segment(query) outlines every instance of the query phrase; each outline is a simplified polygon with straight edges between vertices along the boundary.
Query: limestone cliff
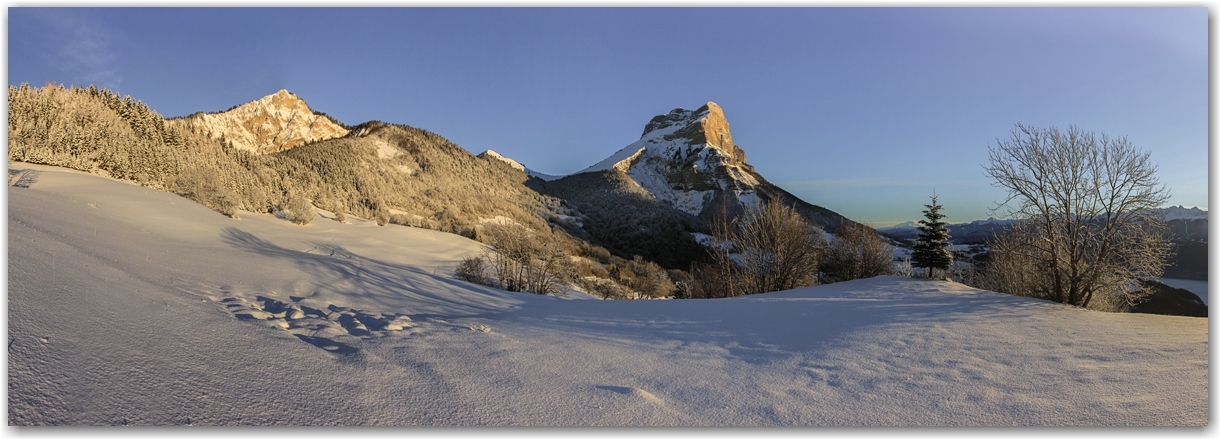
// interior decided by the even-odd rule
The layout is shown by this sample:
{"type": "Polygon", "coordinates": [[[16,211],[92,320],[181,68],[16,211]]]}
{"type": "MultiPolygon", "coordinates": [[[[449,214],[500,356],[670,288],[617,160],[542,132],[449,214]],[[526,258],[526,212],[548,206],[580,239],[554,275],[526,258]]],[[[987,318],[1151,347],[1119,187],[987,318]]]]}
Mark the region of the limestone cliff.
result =
{"type": "Polygon", "coordinates": [[[314,113],[302,99],[284,89],[275,93],[223,112],[206,114],[198,113],[174,121],[195,132],[218,138],[222,136],[236,148],[262,154],[282,151],[311,142],[340,137],[347,135],[348,130],[324,115],[314,113]]]}

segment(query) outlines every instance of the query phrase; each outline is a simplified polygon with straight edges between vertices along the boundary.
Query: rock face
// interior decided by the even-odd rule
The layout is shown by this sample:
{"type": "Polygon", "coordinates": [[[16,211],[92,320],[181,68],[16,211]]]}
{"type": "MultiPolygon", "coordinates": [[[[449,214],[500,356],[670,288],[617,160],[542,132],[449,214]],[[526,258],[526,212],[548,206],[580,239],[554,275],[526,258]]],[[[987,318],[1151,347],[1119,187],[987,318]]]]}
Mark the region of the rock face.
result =
{"type": "Polygon", "coordinates": [[[747,161],[745,151],[734,143],[729,124],[722,109],[712,101],[693,111],[680,108],[652,118],[647,124],[640,139],[600,162],[580,172],[622,171],[642,188],[675,209],[709,221],[724,213],[731,217],[760,201],[778,200],[785,205],[792,206],[801,214],[826,230],[835,234],[843,221],[851,221],[830,210],[810,204],[765,180],[747,161]]]}
{"type": "Polygon", "coordinates": [[[346,136],[349,131],[324,115],[314,113],[302,99],[284,89],[262,98],[236,107],[224,112],[207,114],[197,113],[180,120],[191,130],[215,138],[222,136],[236,148],[262,154],[282,151],[311,142],[346,136]]]}
{"type": "Polygon", "coordinates": [[[602,161],[577,173],[552,180],[532,178],[525,184],[537,192],[557,198],[574,209],[578,226],[562,222],[554,223],[574,235],[605,247],[615,254],[627,258],[637,254],[668,268],[689,269],[691,262],[706,254],[698,239],[710,232],[708,225],[723,213],[731,219],[757,203],[774,200],[794,208],[796,212],[828,232],[837,234],[841,225],[851,221],[834,212],[806,202],[768,182],[747,163],[745,151],[734,143],[728,122],[718,104],[710,102],[693,111],[679,108],[650,119],[639,139],[602,161]]]}
{"type": "Polygon", "coordinates": [[[758,187],[767,183],[747,162],[745,152],[733,142],[728,122],[721,108],[712,101],[694,111],[679,108],[653,118],[646,126],[640,139],[605,160],[582,171],[591,172],[615,169],[625,172],[640,186],[677,209],[694,215],[708,217],[723,204],[730,208],[750,205],[759,201],[758,187]]]}

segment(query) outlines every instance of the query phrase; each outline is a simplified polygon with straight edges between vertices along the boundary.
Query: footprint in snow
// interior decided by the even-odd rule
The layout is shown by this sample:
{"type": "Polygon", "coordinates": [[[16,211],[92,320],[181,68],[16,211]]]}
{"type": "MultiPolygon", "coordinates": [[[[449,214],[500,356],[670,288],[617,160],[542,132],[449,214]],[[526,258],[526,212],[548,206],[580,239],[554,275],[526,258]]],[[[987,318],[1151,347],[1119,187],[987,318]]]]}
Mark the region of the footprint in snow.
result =
{"type": "Polygon", "coordinates": [[[383,337],[394,331],[399,331],[414,326],[409,316],[393,313],[373,313],[332,304],[323,309],[314,308],[296,303],[301,298],[293,297],[291,302],[284,302],[259,295],[252,301],[230,296],[220,300],[221,306],[239,320],[260,323],[290,332],[299,339],[329,352],[348,356],[358,352],[357,348],[334,340],[328,337],[352,336],[366,338],[383,337]]]}

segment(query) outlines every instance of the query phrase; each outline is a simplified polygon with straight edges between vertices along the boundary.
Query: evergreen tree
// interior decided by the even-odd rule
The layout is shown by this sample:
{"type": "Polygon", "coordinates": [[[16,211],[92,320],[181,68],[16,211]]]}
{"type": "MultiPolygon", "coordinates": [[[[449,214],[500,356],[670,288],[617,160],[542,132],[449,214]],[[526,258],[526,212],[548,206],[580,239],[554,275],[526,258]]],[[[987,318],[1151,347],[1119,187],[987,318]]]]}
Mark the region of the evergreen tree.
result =
{"type": "Polygon", "coordinates": [[[926,205],[927,209],[923,212],[926,219],[918,221],[922,226],[918,227],[919,231],[912,253],[912,266],[922,268],[930,279],[935,269],[948,270],[952,265],[953,261],[950,249],[949,234],[945,223],[941,221],[946,215],[939,211],[944,207],[937,203],[937,195],[931,196],[932,204],[926,205]]]}

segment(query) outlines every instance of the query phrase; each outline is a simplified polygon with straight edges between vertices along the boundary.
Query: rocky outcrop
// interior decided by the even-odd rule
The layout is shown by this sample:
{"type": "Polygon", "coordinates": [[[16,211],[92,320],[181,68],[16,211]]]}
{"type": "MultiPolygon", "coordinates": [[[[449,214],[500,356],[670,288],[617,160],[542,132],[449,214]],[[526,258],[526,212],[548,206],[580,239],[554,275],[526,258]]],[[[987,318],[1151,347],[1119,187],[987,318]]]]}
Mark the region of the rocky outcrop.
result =
{"type": "Polygon", "coordinates": [[[580,172],[623,171],[634,182],[661,201],[680,211],[709,220],[724,212],[732,217],[755,203],[774,199],[791,206],[823,228],[832,231],[837,230],[843,217],[831,211],[805,202],[765,180],[747,161],[745,151],[734,142],[729,124],[721,107],[712,101],[695,110],[677,109],[654,117],[647,123],[640,139],[600,162],[580,172]]]}
{"type": "Polygon", "coordinates": [[[282,151],[311,142],[341,137],[348,134],[348,130],[325,115],[314,113],[302,99],[284,89],[275,93],[220,113],[197,113],[174,121],[184,124],[189,130],[216,138],[222,137],[235,148],[262,154],[282,151]]]}
{"type": "Polygon", "coordinates": [[[721,108],[712,101],[693,111],[679,108],[653,118],[648,122],[640,139],[610,157],[581,172],[594,172],[613,169],[625,172],[638,184],[661,200],[686,213],[705,216],[720,208],[711,206],[726,203],[733,206],[747,205],[758,201],[756,187],[764,181],[746,161],[745,152],[733,142],[729,124],[721,108]]]}

